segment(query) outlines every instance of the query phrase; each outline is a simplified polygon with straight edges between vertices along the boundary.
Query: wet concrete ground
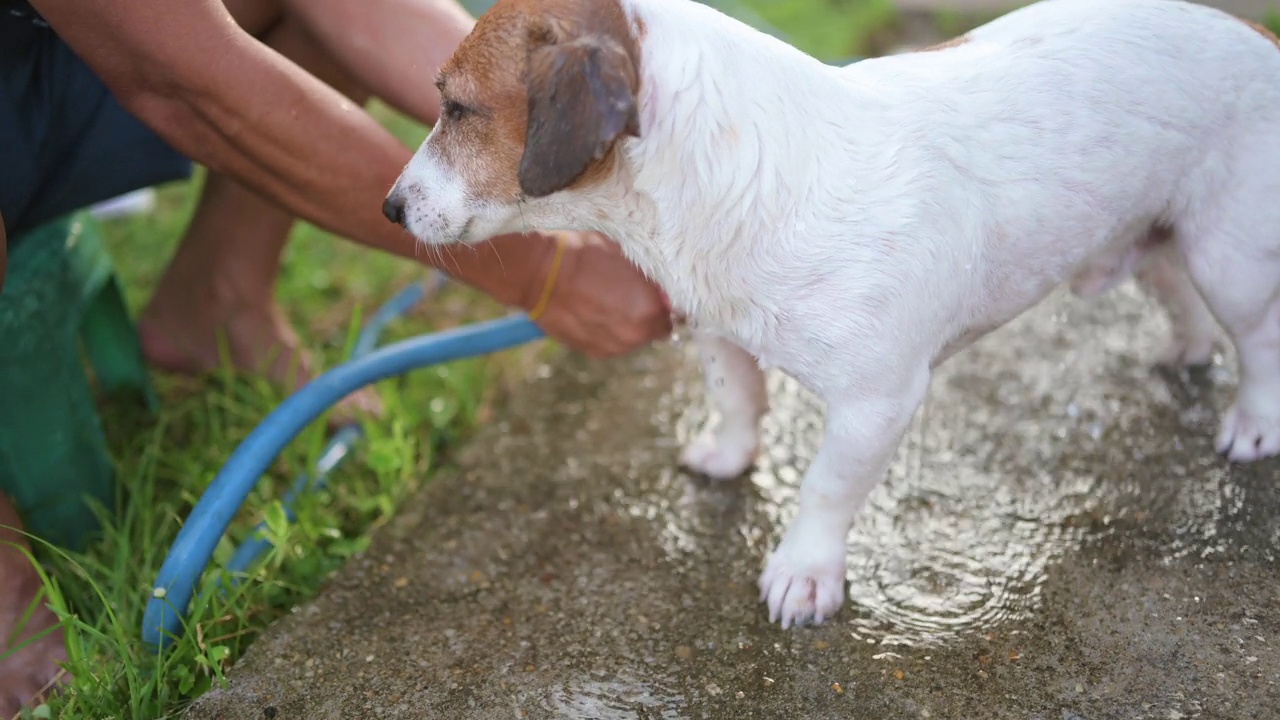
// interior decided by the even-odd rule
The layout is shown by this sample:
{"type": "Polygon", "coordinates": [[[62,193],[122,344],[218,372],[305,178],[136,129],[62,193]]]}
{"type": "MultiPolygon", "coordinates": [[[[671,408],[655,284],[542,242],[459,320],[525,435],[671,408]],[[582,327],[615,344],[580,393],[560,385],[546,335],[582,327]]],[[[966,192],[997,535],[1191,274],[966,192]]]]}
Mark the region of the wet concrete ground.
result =
{"type": "Polygon", "coordinates": [[[281,718],[590,718],[1075,720],[1280,717],[1280,464],[1232,467],[1212,454],[1212,430],[1235,382],[1228,363],[1187,379],[1151,369],[1164,327],[1145,302],[1125,288],[1099,303],[1059,296],[951,360],[935,377],[928,404],[849,539],[848,603],[836,618],[817,628],[784,631],[768,624],[754,586],[763,558],[792,514],[797,482],[818,440],[822,417],[812,400],[781,375],[772,378],[775,409],[768,419],[768,449],[750,478],[720,485],[687,476],[673,466],[677,448],[702,418],[698,372],[687,349],[658,351],[613,364],[564,360],[526,388],[464,455],[463,472],[436,480],[318,598],[266,633],[231,674],[230,688],[206,695],[189,713],[190,720],[281,718]]]}

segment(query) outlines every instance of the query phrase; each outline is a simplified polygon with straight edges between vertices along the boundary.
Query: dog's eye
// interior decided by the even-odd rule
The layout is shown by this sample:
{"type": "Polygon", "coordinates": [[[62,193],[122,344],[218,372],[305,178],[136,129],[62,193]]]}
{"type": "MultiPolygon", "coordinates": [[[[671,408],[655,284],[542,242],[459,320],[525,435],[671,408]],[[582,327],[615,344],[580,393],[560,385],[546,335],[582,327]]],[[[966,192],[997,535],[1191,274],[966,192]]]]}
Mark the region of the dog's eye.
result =
{"type": "Polygon", "coordinates": [[[442,109],[445,117],[451,121],[457,122],[471,113],[471,109],[453,100],[445,100],[442,105],[442,109]]]}

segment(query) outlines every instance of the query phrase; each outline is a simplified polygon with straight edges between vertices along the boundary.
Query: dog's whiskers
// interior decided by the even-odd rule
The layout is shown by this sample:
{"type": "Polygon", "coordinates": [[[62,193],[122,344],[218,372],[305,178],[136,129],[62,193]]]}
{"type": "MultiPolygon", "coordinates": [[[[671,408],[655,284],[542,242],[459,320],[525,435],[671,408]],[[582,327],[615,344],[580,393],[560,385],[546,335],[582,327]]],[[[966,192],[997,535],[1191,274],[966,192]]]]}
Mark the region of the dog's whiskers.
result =
{"type": "Polygon", "coordinates": [[[528,224],[523,211],[525,203],[525,199],[522,195],[517,202],[517,208],[520,214],[521,221],[522,233],[527,234],[529,233],[528,224]]]}

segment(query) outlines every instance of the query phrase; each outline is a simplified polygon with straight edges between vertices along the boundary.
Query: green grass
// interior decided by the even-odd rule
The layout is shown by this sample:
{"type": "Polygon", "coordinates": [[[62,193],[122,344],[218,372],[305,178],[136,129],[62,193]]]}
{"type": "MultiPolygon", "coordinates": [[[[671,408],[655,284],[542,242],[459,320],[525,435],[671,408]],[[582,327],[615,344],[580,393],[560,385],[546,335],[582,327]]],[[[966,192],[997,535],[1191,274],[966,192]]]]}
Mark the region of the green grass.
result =
{"type": "MultiPolygon", "coordinates": [[[[141,617],[156,571],[187,514],[231,451],[285,395],[265,381],[227,371],[199,379],[155,376],[163,403],[154,416],[124,401],[103,401],[102,414],[117,468],[119,487],[117,507],[104,514],[104,538],[81,554],[36,546],[48,575],[46,599],[64,619],[73,682],[48,705],[25,712],[32,717],[120,719],[173,717],[193,697],[213,686],[263,628],[314,593],[347,558],[367,546],[369,532],[381,524],[446,461],[445,452],[483,419],[496,375],[516,353],[416,371],[377,386],[387,408],[385,421],[367,424],[364,444],[332,476],[327,490],[306,495],[298,507],[298,523],[286,525],[279,499],[298,473],[311,467],[327,436],[322,423],[316,423],[285,451],[251,494],[218,550],[189,615],[189,629],[172,649],[160,656],[140,641],[141,617]],[[238,542],[265,518],[276,546],[254,573],[227,595],[214,591],[222,568],[238,542]]],[[[343,358],[361,318],[401,288],[424,275],[418,266],[370,251],[301,223],[294,231],[278,287],[278,298],[304,339],[328,367],[343,358]]],[[[102,228],[134,310],[144,304],[189,218],[202,181],[197,178],[161,188],[158,210],[151,215],[107,222],[102,228]]],[[[386,341],[501,313],[501,309],[467,289],[451,288],[388,328],[386,341]]],[[[410,146],[420,141],[426,130],[375,106],[375,113],[410,146]]]]}
{"type": "Polygon", "coordinates": [[[897,17],[897,12],[892,0],[747,0],[744,4],[748,6],[766,22],[782,31],[786,39],[804,51],[824,61],[836,61],[853,57],[865,56],[879,48],[878,36],[892,29],[897,17]]]}

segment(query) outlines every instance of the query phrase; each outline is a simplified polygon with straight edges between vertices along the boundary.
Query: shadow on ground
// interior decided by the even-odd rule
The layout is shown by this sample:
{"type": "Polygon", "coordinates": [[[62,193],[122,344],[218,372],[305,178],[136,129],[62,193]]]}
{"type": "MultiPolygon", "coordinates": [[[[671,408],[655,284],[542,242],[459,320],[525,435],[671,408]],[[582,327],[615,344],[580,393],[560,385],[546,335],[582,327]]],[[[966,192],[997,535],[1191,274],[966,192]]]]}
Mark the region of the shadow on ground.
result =
{"type": "Polygon", "coordinates": [[[232,673],[230,687],[203,697],[189,712],[190,720],[280,718],[801,718],[1065,720],[1276,717],[1280,703],[1280,464],[1232,467],[1211,452],[1213,428],[1235,380],[1227,363],[1188,379],[1150,369],[1163,329],[1145,302],[1122,290],[1093,304],[1057,296],[943,367],[887,481],[876,492],[849,540],[849,602],[837,618],[820,627],[786,632],[768,624],[754,587],[762,559],[793,512],[797,483],[821,433],[819,407],[789,380],[776,375],[767,451],[749,480],[718,484],[687,476],[672,466],[678,446],[701,420],[699,377],[688,352],[670,349],[607,365],[565,360],[523,390],[508,410],[466,453],[463,472],[434,482],[319,597],[265,634],[232,673]]]}

